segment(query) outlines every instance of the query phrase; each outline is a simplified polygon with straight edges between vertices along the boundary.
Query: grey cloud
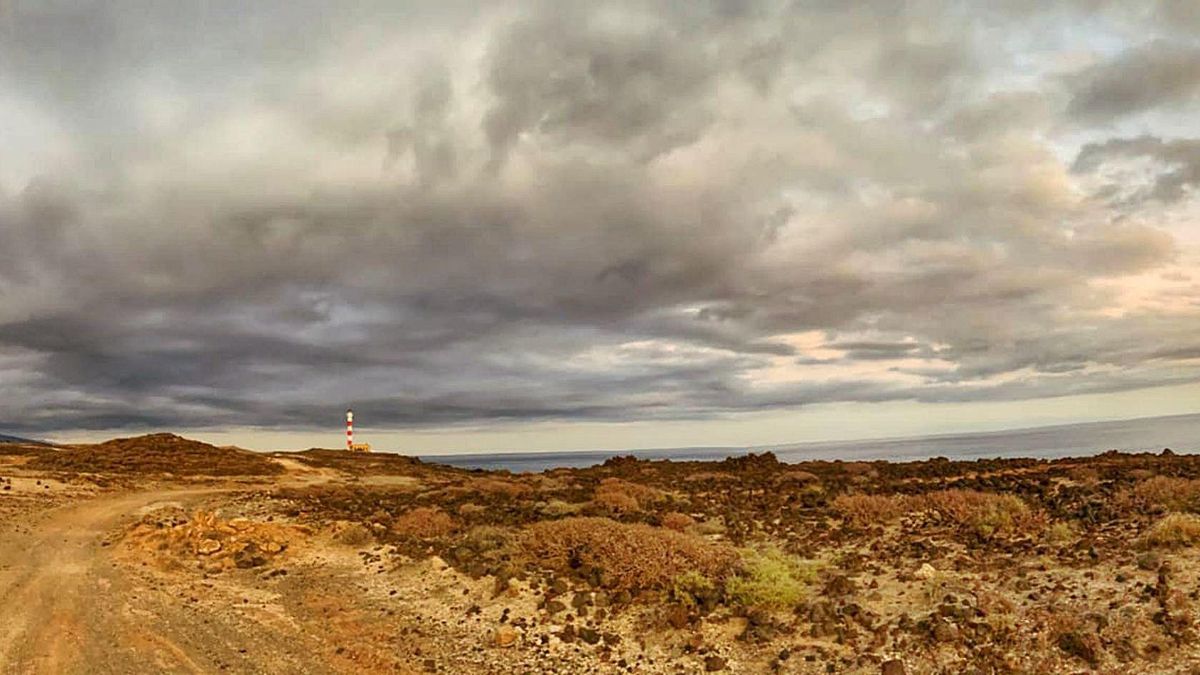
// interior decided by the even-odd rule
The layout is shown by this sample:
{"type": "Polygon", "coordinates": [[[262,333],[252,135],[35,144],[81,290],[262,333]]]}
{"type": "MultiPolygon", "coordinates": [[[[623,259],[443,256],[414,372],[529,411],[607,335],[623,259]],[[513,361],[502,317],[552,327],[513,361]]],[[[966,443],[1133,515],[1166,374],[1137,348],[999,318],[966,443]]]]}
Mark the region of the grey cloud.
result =
{"type": "MultiPolygon", "coordinates": [[[[137,4],[83,5],[82,14],[19,19],[47,24],[2,48],[20,57],[0,67],[13,92],[63,128],[77,162],[39,166],[40,179],[0,192],[0,347],[1,421],[21,419],[37,432],[76,427],[254,426],[308,428],[350,403],[384,425],[441,426],[507,420],[606,420],[700,418],[833,401],[1008,399],[1149,386],[1200,375],[1190,350],[1198,321],[1189,314],[1118,320],[1099,314],[1112,300],[1098,283],[1177,261],[1178,243],[1150,220],[1094,219],[1060,182],[1072,176],[1043,138],[1061,122],[1053,95],[996,90],[1002,70],[973,24],[930,6],[698,2],[680,6],[634,2],[609,6],[557,2],[394,10],[389,3],[339,11],[281,3],[212,14],[137,13],[137,4]],[[821,360],[800,354],[791,336],[817,330],[844,357],[821,360]],[[171,114],[132,111],[128,94],[142,87],[171,114]],[[802,384],[772,385],[758,376],[786,361],[802,384]],[[832,382],[806,382],[805,365],[852,369],[832,382]],[[412,53],[396,47],[436,33],[455,36],[412,53]],[[888,360],[927,361],[927,368],[892,371],[888,360]],[[86,87],[63,64],[88,61],[86,87]],[[79,26],[94,15],[107,28],[91,36],[79,26]],[[88,110],[65,110],[65,102],[89,96],[88,110]],[[186,24],[194,19],[207,28],[201,41],[186,24]],[[171,45],[151,37],[161,24],[171,45]]],[[[1117,157],[1149,154],[1178,170],[1192,155],[1171,141],[1106,142],[1084,148],[1074,166],[1078,177],[1117,157]]],[[[1185,200],[1195,180],[1186,178],[1172,197],[1185,200]]]]}
{"type": "Polygon", "coordinates": [[[1071,85],[1073,93],[1067,112],[1075,117],[1087,121],[1108,121],[1162,106],[1182,106],[1200,100],[1200,48],[1164,42],[1153,42],[1124,53],[1111,60],[1092,67],[1075,77],[1071,85]]]}
{"type": "MultiPolygon", "coordinates": [[[[1159,167],[1150,185],[1137,189],[1126,197],[1125,201],[1138,201],[1153,199],[1166,203],[1174,203],[1184,200],[1200,183],[1200,139],[1181,139],[1167,140],[1153,136],[1144,135],[1132,138],[1113,138],[1100,143],[1091,143],[1081,149],[1073,165],[1073,170],[1080,172],[1093,172],[1110,162],[1121,159],[1142,158],[1154,160],[1159,167]]],[[[1129,191],[1121,186],[1111,186],[1110,195],[1129,191]]]]}

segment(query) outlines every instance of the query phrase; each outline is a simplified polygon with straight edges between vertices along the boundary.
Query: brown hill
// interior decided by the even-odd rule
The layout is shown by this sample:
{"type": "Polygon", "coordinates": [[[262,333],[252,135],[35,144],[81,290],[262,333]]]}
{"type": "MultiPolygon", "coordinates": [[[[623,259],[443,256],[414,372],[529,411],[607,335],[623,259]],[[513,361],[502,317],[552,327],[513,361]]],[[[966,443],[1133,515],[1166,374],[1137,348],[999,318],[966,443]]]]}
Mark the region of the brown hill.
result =
{"type": "Polygon", "coordinates": [[[97,444],[69,446],[57,452],[39,457],[29,463],[29,467],[50,470],[88,472],[134,473],[168,473],[176,475],[266,475],[282,473],[283,467],[264,456],[242,449],[216,446],[167,433],[160,433],[128,438],[120,438],[97,444]]]}

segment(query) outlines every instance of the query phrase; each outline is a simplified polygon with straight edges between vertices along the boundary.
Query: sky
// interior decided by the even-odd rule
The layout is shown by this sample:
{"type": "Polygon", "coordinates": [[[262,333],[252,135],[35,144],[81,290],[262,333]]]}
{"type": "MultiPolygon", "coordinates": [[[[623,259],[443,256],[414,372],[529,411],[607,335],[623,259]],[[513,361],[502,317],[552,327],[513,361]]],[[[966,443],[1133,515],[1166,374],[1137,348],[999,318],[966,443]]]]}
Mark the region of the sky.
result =
{"type": "Polygon", "coordinates": [[[598,2],[199,2],[0,0],[0,431],[74,441],[163,430],[255,448],[339,446],[344,409],[353,406],[361,440],[410,452],[741,445],[979,430],[1200,411],[1200,4],[1183,0],[958,0],[598,2]]]}

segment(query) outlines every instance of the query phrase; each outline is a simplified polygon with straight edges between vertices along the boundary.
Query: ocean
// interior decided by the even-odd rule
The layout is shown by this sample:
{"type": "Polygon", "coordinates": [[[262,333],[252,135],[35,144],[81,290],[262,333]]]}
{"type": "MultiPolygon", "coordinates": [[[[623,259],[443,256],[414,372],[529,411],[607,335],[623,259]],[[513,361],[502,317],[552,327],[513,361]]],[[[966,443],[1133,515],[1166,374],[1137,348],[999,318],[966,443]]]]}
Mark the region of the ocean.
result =
{"type": "Polygon", "coordinates": [[[667,459],[679,461],[718,461],[727,457],[770,450],[782,461],[791,463],[809,460],[840,460],[851,461],[876,460],[907,461],[943,457],[962,460],[1010,457],[1052,458],[1095,455],[1108,450],[1157,452],[1167,448],[1179,453],[1200,453],[1200,414],[1040,427],[992,432],[851,441],[797,443],[750,447],[698,447],[628,450],[621,449],[553,452],[468,454],[425,456],[421,460],[459,467],[511,471],[516,473],[535,472],[564,467],[581,468],[601,463],[610,457],[630,455],[645,459],[667,459]]]}

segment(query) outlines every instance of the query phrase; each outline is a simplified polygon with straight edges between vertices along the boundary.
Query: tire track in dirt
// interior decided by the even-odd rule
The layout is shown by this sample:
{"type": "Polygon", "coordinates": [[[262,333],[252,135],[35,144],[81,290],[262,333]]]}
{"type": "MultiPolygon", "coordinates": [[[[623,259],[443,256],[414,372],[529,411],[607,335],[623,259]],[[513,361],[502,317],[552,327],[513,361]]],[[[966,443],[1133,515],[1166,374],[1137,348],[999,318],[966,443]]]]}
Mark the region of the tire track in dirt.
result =
{"type": "MultiPolygon", "coordinates": [[[[0,619],[0,673],[47,673],[94,672],[105,660],[103,650],[123,642],[110,632],[119,627],[118,615],[123,599],[112,592],[123,585],[103,545],[104,536],[120,523],[133,517],[139,508],[163,500],[188,501],[224,490],[211,488],[149,491],[95,499],[53,511],[42,521],[33,525],[30,534],[7,536],[0,544],[0,569],[6,572],[0,579],[0,598],[4,598],[0,619]]],[[[178,661],[182,672],[195,672],[195,663],[188,667],[186,654],[178,661]]]]}

